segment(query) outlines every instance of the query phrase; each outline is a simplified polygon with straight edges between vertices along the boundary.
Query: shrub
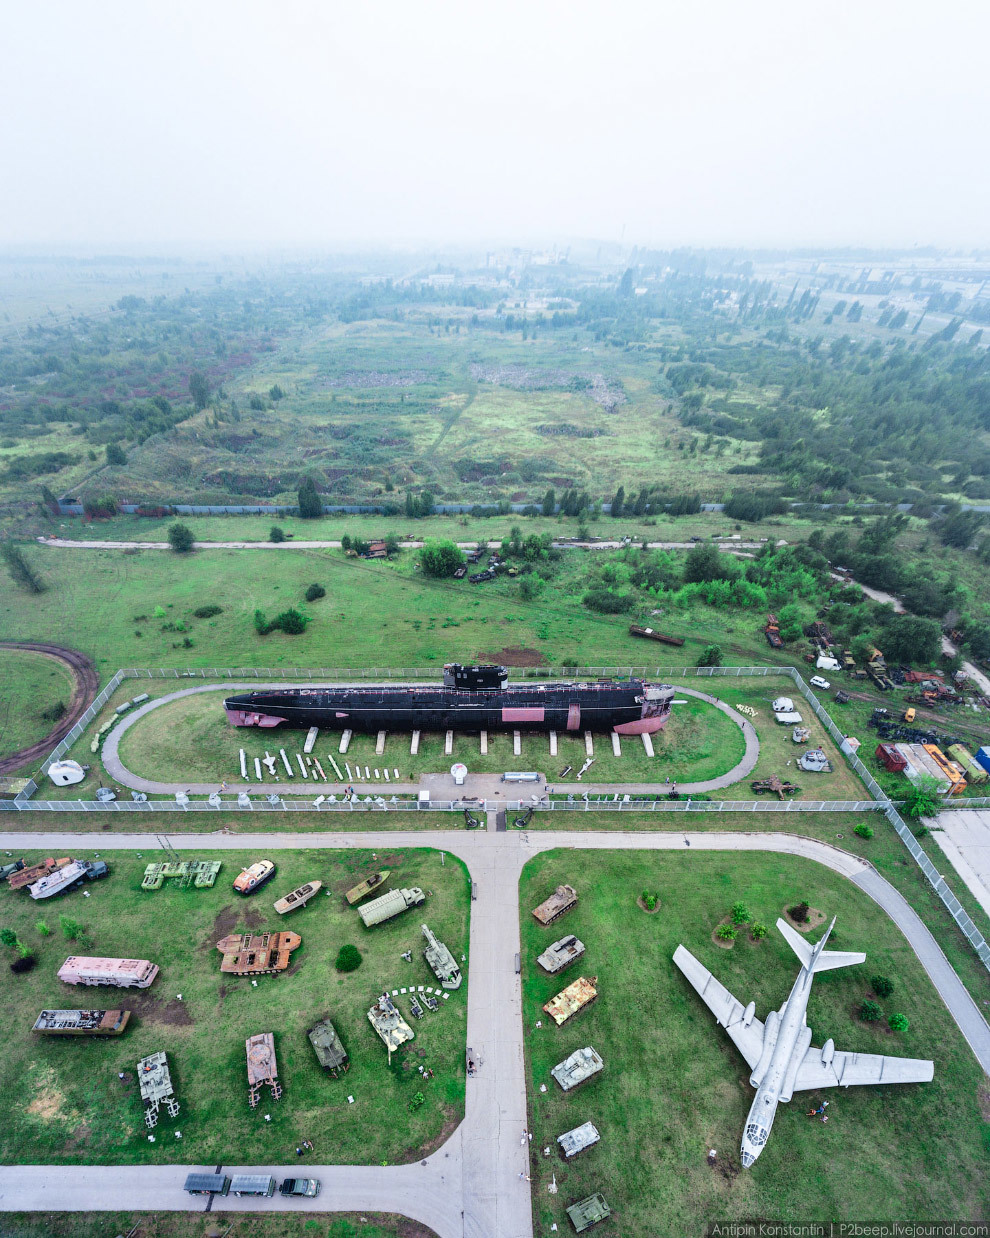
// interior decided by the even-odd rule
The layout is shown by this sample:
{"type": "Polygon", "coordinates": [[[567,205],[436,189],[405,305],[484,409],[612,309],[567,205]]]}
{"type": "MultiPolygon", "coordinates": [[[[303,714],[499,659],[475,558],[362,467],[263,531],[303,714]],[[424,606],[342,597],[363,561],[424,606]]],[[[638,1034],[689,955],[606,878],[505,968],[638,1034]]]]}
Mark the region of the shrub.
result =
{"type": "Polygon", "coordinates": [[[66,712],[66,707],[63,701],[59,700],[47,709],[42,711],[41,718],[45,721],[54,723],[60,720],[66,712]]]}
{"type": "Polygon", "coordinates": [[[859,1016],[863,1021],[872,1023],[878,1021],[882,1016],[883,1012],[879,1004],[871,1000],[865,1000],[860,1007],[859,1016]]]}
{"type": "Polygon", "coordinates": [[[809,905],[806,900],[789,909],[789,914],[793,920],[799,923],[804,923],[808,921],[809,905]]]}
{"type": "Polygon", "coordinates": [[[410,1100],[408,1107],[410,1111],[414,1111],[420,1107],[425,1101],[425,1096],[421,1091],[417,1091],[410,1100]]]}
{"type": "Polygon", "coordinates": [[[336,958],[335,965],[337,971],[346,973],[356,970],[361,964],[363,960],[359,949],[352,944],[344,944],[340,949],[336,958]]]}
{"type": "Polygon", "coordinates": [[[429,540],[420,552],[420,560],[424,573],[428,576],[436,578],[446,578],[453,577],[454,572],[464,564],[464,556],[454,542],[447,540],[429,540]]]}
{"type": "Polygon", "coordinates": [[[31,593],[38,594],[42,593],[46,587],[25,557],[20,547],[7,540],[0,542],[0,556],[4,561],[9,573],[15,584],[31,593]]]}
{"type": "Polygon", "coordinates": [[[48,924],[44,919],[39,919],[35,925],[35,929],[41,936],[46,937],[50,935],[52,930],[48,924]]]}
{"type": "Polygon", "coordinates": [[[894,1031],[901,1032],[907,1031],[909,1027],[909,1019],[902,1013],[894,1013],[889,1017],[888,1022],[889,1027],[894,1031]]]}
{"type": "Polygon", "coordinates": [[[602,614],[617,614],[630,611],[633,605],[633,597],[629,594],[615,594],[604,588],[597,588],[590,591],[583,596],[582,603],[589,609],[602,614]]]}
{"type": "Polygon", "coordinates": [[[189,527],[180,523],[176,523],[168,527],[167,534],[167,539],[173,551],[180,554],[188,553],[193,549],[195,542],[194,534],[189,527]]]}
{"type": "Polygon", "coordinates": [[[914,819],[924,816],[937,816],[941,806],[941,798],[938,793],[935,779],[922,779],[908,791],[905,797],[903,808],[904,815],[914,819]]]}
{"type": "Polygon", "coordinates": [[[720,645],[716,643],[707,644],[696,663],[700,667],[721,667],[723,659],[723,653],[720,645]]]}
{"type": "Polygon", "coordinates": [[[287,634],[302,634],[305,630],[307,618],[294,608],[290,608],[279,614],[273,622],[272,626],[281,630],[287,634]]]}
{"type": "Polygon", "coordinates": [[[305,600],[312,602],[326,596],[326,591],[320,584],[314,583],[309,585],[305,592],[305,600]]]}
{"type": "Polygon", "coordinates": [[[659,902],[659,894],[655,892],[644,890],[641,896],[641,900],[646,909],[650,911],[655,910],[659,902]]]}
{"type": "Polygon", "coordinates": [[[865,823],[861,823],[856,826],[853,832],[860,837],[864,839],[869,839],[873,837],[874,833],[873,829],[865,823]]]}
{"type": "Polygon", "coordinates": [[[758,922],[754,922],[751,927],[750,931],[753,938],[757,940],[763,939],[767,936],[769,931],[766,925],[758,922]]]}
{"type": "Polygon", "coordinates": [[[193,613],[195,618],[207,619],[222,613],[223,607],[219,605],[211,604],[197,608],[193,613]]]}
{"type": "Polygon", "coordinates": [[[66,939],[72,941],[77,940],[83,933],[83,926],[78,922],[60,913],[59,918],[59,924],[66,939]]]}
{"type": "Polygon", "coordinates": [[[255,609],[253,620],[255,628],[259,635],[266,635],[272,630],[264,614],[260,609],[255,609]]]}
{"type": "Polygon", "coordinates": [[[278,525],[273,525],[270,530],[268,541],[272,543],[283,543],[286,539],[283,531],[278,525]]]}
{"type": "Polygon", "coordinates": [[[5,927],[0,930],[0,943],[10,948],[14,948],[18,943],[16,932],[8,927],[5,927]]]}
{"type": "Polygon", "coordinates": [[[872,989],[876,996],[882,999],[888,999],[894,990],[893,982],[887,977],[880,975],[872,976],[870,983],[872,989]]]}
{"type": "Polygon", "coordinates": [[[721,940],[734,941],[738,935],[738,930],[734,925],[726,923],[720,923],[716,930],[716,937],[721,940]]]}
{"type": "Polygon", "coordinates": [[[733,922],[737,925],[748,923],[751,919],[751,915],[745,904],[740,901],[738,901],[732,905],[731,914],[733,922]]]}

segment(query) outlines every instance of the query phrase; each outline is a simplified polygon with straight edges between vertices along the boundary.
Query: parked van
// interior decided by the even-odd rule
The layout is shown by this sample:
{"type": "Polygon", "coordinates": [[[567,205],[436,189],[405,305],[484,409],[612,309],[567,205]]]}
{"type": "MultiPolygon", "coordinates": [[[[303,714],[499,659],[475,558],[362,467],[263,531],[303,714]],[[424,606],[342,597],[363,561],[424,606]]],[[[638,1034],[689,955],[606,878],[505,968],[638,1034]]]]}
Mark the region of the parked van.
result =
{"type": "Polygon", "coordinates": [[[187,1193],[196,1195],[203,1194],[218,1194],[225,1197],[228,1193],[231,1185],[231,1179],[225,1175],[213,1173],[190,1173],[185,1180],[184,1189],[187,1193]]]}
{"type": "Polygon", "coordinates": [[[276,1188],[276,1181],[274,1177],[263,1175],[242,1175],[233,1175],[230,1181],[230,1192],[237,1196],[247,1195],[272,1197],[276,1188]]]}

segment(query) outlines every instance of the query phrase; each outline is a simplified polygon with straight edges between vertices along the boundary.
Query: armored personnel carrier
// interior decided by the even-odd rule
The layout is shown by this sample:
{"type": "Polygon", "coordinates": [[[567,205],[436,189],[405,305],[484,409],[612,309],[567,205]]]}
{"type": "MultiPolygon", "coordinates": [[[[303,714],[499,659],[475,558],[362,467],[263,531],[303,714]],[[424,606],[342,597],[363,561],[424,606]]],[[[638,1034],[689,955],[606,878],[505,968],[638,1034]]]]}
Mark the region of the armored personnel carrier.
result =
{"type": "Polygon", "coordinates": [[[368,878],[352,888],[345,893],[345,898],[349,905],[353,905],[365,898],[376,889],[385,883],[390,874],[390,870],[383,870],[373,874],[368,878]]]}
{"type": "Polygon", "coordinates": [[[555,892],[535,909],[532,913],[539,923],[545,926],[550,924],[575,906],[578,901],[577,891],[571,885],[563,884],[556,888],[555,892]]]}
{"type": "Polygon", "coordinates": [[[89,861],[73,861],[73,862],[41,878],[29,886],[29,893],[33,900],[39,900],[51,897],[73,888],[80,888],[85,881],[91,881],[106,877],[109,873],[108,865],[103,860],[89,861]]]}
{"type": "Polygon", "coordinates": [[[368,1012],[368,1018],[377,1033],[391,1053],[401,1045],[415,1038],[415,1033],[403,1019],[388,994],[382,994],[376,1003],[368,1012]]]}
{"type": "Polygon", "coordinates": [[[603,1060],[592,1047],[588,1046],[575,1052],[552,1069],[551,1073],[564,1092],[568,1092],[602,1070],[604,1066],[603,1060]]]}
{"type": "Polygon", "coordinates": [[[41,1011],[31,1030],[42,1034],[54,1035],[116,1036],[122,1033],[129,1021],[130,1012],[126,1010],[88,1009],[47,1009],[41,1011]]]}
{"type": "Polygon", "coordinates": [[[597,977],[588,978],[580,977],[555,996],[543,1006],[543,1010],[560,1026],[580,1011],[596,1001],[598,996],[597,985],[597,977]]]}
{"type": "Polygon", "coordinates": [[[322,887],[322,881],[317,880],[305,883],[274,903],[274,908],[278,914],[284,915],[305,905],[322,887]]]}
{"type": "Polygon", "coordinates": [[[144,1119],[147,1127],[152,1129],[157,1125],[160,1107],[164,1105],[169,1116],[175,1118],[179,1112],[179,1103],[175,1098],[165,1051],[159,1051],[140,1060],[137,1064],[137,1072],[140,1094],[145,1103],[144,1119]]]}
{"type": "Polygon", "coordinates": [[[329,1018],[320,1021],[309,1030],[308,1037],[320,1064],[335,1078],[348,1070],[349,1064],[348,1056],[338,1034],[329,1018]]]}
{"type": "Polygon", "coordinates": [[[556,941],[543,952],[537,959],[538,964],[547,972],[551,974],[556,974],[564,970],[574,963],[585,953],[586,947],[577,937],[570,935],[556,941]]]}
{"type": "Polygon", "coordinates": [[[366,927],[371,927],[388,920],[408,909],[425,901],[425,895],[419,887],[414,887],[407,889],[393,890],[357,909],[366,927]]]}
{"type": "Polygon", "coordinates": [[[427,943],[424,953],[427,962],[445,989],[453,990],[458,988],[462,981],[462,974],[458,965],[447,946],[438,940],[426,924],[422,924],[422,932],[427,943]]]}
{"type": "Polygon", "coordinates": [[[283,1089],[278,1080],[278,1072],[273,1033],[269,1032],[255,1035],[246,1040],[246,1054],[249,1089],[249,1104],[253,1109],[258,1104],[261,1088],[267,1084],[270,1089],[272,1100],[277,1101],[282,1097],[283,1089]]]}
{"type": "Polygon", "coordinates": [[[72,863],[71,857],[54,858],[50,857],[33,865],[14,871],[8,878],[8,883],[11,889],[18,889],[31,884],[54,871],[72,863]]]}
{"type": "Polygon", "coordinates": [[[568,1207],[566,1211],[576,1233],[582,1233],[611,1215],[611,1209],[600,1192],[583,1199],[568,1207]]]}
{"type": "Polygon", "coordinates": [[[589,1121],[557,1137],[557,1141],[565,1158],[569,1159],[596,1143],[600,1140],[600,1134],[595,1126],[589,1121]]]}
{"type": "Polygon", "coordinates": [[[298,934],[287,931],[258,933],[232,934],[219,941],[216,947],[222,954],[221,972],[234,975],[249,976],[272,974],[285,970],[289,965],[291,952],[301,944],[301,938],[298,934]]]}

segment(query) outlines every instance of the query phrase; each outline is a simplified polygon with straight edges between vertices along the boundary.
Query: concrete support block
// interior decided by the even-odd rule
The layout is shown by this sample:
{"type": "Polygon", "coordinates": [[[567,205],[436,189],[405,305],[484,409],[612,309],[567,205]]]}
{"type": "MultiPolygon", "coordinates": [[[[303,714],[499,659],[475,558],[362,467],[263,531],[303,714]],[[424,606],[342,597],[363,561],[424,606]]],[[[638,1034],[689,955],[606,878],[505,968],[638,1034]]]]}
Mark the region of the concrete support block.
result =
{"type": "Polygon", "coordinates": [[[594,747],[592,733],[589,731],[585,731],[585,739],[586,755],[591,758],[594,754],[594,747]]]}
{"type": "Polygon", "coordinates": [[[380,730],[377,735],[375,754],[380,756],[384,753],[386,738],[386,730],[380,730]]]}
{"type": "Polygon", "coordinates": [[[653,746],[652,737],[649,733],[643,732],[641,736],[646,754],[651,758],[655,755],[653,746]]]}
{"type": "Polygon", "coordinates": [[[416,755],[418,752],[420,741],[420,736],[421,732],[415,729],[412,733],[410,748],[410,755],[416,755]]]}
{"type": "Polygon", "coordinates": [[[621,747],[619,734],[613,731],[611,737],[613,752],[616,757],[621,756],[621,747]]]}
{"type": "Polygon", "coordinates": [[[549,733],[549,755],[554,756],[558,755],[557,732],[552,729],[549,733]]]}
{"type": "Polygon", "coordinates": [[[521,755],[521,733],[518,731],[513,731],[513,753],[516,757],[521,755]]]}
{"type": "Polygon", "coordinates": [[[306,755],[312,753],[318,733],[319,729],[318,727],[313,727],[309,729],[303,750],[306,755]]]}
{"type": "Polygon", "coordinates": [[[342,734],[339,746],[339,753],[343,754],[347,752],[348,747],[353,734],[352,729],[347,729],[342,734]]]}
{"type": "Polygon", "coordinates": [[[451,755],[453,748],[453,737],[454,733],[453,730],[447,730],[445,738],[445,755],[451,755]]]}
{"type": "Polygon", "coordinates": [[[488,751],[488,738],[487,731],[483,730],[480,733],[480,752],[482,755],[486,755],[488,751]]]}

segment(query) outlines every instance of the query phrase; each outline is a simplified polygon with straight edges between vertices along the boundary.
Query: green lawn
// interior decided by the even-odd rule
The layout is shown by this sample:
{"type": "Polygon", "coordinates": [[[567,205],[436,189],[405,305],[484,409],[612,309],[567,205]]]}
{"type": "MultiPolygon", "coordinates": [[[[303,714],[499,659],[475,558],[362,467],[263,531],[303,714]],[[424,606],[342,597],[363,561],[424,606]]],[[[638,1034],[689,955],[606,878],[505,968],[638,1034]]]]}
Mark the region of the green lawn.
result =
{"type": "Polygon", "coordinates": [[[305,1218],[293,1212],[260,1214],[225,1212],[221,1206],[212,1209],[208,1223],[197,1213],[165,1212],[161,1213],[5,1213],[0,1220],[2,1238],[109,1238],[134,1232],[142,1238],[200,1238],[211,1233],[211,1225],[222,1238],[296,1238],[300,1234],[323,1238],[433,1238],[433,1232],[419,1223],[398,1215],[370,1213],[306,1213],[305,1218]]]}
{"type": "MultiPolygon", "coordinates": [[[[5,972],[6,1042],[0,1069],[0,1156],[8,1163],[219,1162],[230,1159],[232,1147],[243,1162],[287,1161],[302,1138],[312,1139],[316,1163],[398,1163],[418,1158],[441,1141],[463,1116],[466,985],[414,1026],[417,1039],[388,1066],[386,1051],[365,1015],[381,990],[436,982],[422,957],[420,923],[425,920],[458,957],[468,949],[468,878],[462,864],[431,849],[387,852],[302,850],[276,853],[278,872],[270,884],[246,900],[232,892],[231,881],[258,853],[224,852],[221,874],[212,890],[139,890],[145,863],[159,856],[112,853],[110,878],[92,886],[90,899],[75,892],[42,909],[22,891],[0,890],[0,921],[36,952],[39,966],[22,977],[5,972]],[[100,990],[99,1001],[135,1011],[131,1025],[118,1040],[38,1037],[30,1029],[41,1007],[95,1003],[93,991],[60,984],[54,974],[70,952],[149,958],[162,970],[148,991],[100,990]],[[221,976],[216,941],[231,930],[289,928],[303,936],[288,973],[258,979],[221,976]],[[379,866],[391,869],[390,887],[420,885],[428,894],[426,905],[368,931],[340,895],[379,866]],[[162,1118],[149,1144],[133,1075],[139,1057],[165,1047],[182,1112],[177,1120],[162,1118]],[[273,1030],[284,1097],[275,1105],[264,1091],[257,1110],[248,1108],[244,1038],[273,1030]],[[352,1060],[351,1070],[336,1081],[321,1071],[306,1036],[307,1029],[326,1014],[332,1017],[352,1060]],[[285,921],[271,909],[274,899],[316,876],[331,890],[285,921]],[[348,941],[360,946],[364,962],[355,972],[340,976],[332,965],[339,947],[348,941]],[[73,945],[59,932],[59,915],[80,919],[86,926],[86,941],[73,945]],[[427,1101],[412,1114],[407,1103],[420,1088],[427,1101]],[[415,1066],[435,1068],[436,1077],[424,1084],[415,1066]],[[55,931],[46,938],[35,927],[42,916],[55,931]],[[411,966],[399,957],[404,949],[414,952],[411,966]],[[131,1073],[123,1085],[116,1076],[120,1069],[131,1073]]],[[[408,998],[398,1000],[408,1018],[408,998]]]]}
{"type": "Polygon", "coordinates": [[[55,722],[41,716],[45,712],[61,702],[67,707],[74,687],[71,673],[64,665],[41,654],[28,651],[1,649],[0,654],[3,670],[0,680],[0,757],[4,757],[34,743],[52,730],[55,722]]]}
{"type": "Polygon", "coordinates": [[[701,1233],[710,1220],[814,1220],[895,1215],[913,1220],[985,1218],[988,1204],[984,1162],[990,1145],[986,1080],[905,941],[873,903],[842,878],[819,865],[787,857],[613,852],[606,872],[595,853],[556,851],[536,857],[524,871],[521,884],[524,1007],[533,1151],[534,1219],[541,1234],[554,1222],[567,1233],[566,1205],[601,1189],[614,1215],[595,1232],[633,1238],[663,1233],[701,1233]],[[937,1064],[932,1085],[831,1091],[828,1127],[803,1116],[818,1093],[801,1093],[779,1111],[768,1147],[752,1170],[739,1171],[737,1150],[751,1098],[747,1066],[670,959],[682,942],[742,1000],[755,999],[760,1018],[787,996],[798,963],[775,928],[760,945],[740,939],[730,951],[716,947],[710,934],[737,899],[767,925],[801,897],[838,919],[836,947],[867,950],[867,964],[818,977],[807,1015],[818,1045],[829,1035],[843,1048],[933,1058],[937,1064]],[[578,934],[588,953],[568,976],[598,975],[598,1003],[557,1030],[539,1008],[567,982],[538,971],[534,956],[561,932],[578,934]],[[896,989],[884,1008],[909,1013],[911,1030],[901,1035],[861,1023],[853,1014],[877,973],[891,977],[896,989]],[[553,1064],[588,1043],[606,1060],[604,1073],[566,1097],[548,1074],[553,1064]],[[560,881],[572,882],[582,895],[578,908],[550,929],[539,926],[527,913],[560,881]],[[601,1131],[601,1143],[565,1165],[556,1153],[555,1136],[589,1119],[601,1131]],[[661,892],[661,911],[647,916],[635,903],[643,888],[661,892]],[[717,1170],[705,1162],[711,1146],[720,1154],[717,1170]],[[545,1190],[554,1174],[560,1190],[554,1197],[545,1190]]]}

